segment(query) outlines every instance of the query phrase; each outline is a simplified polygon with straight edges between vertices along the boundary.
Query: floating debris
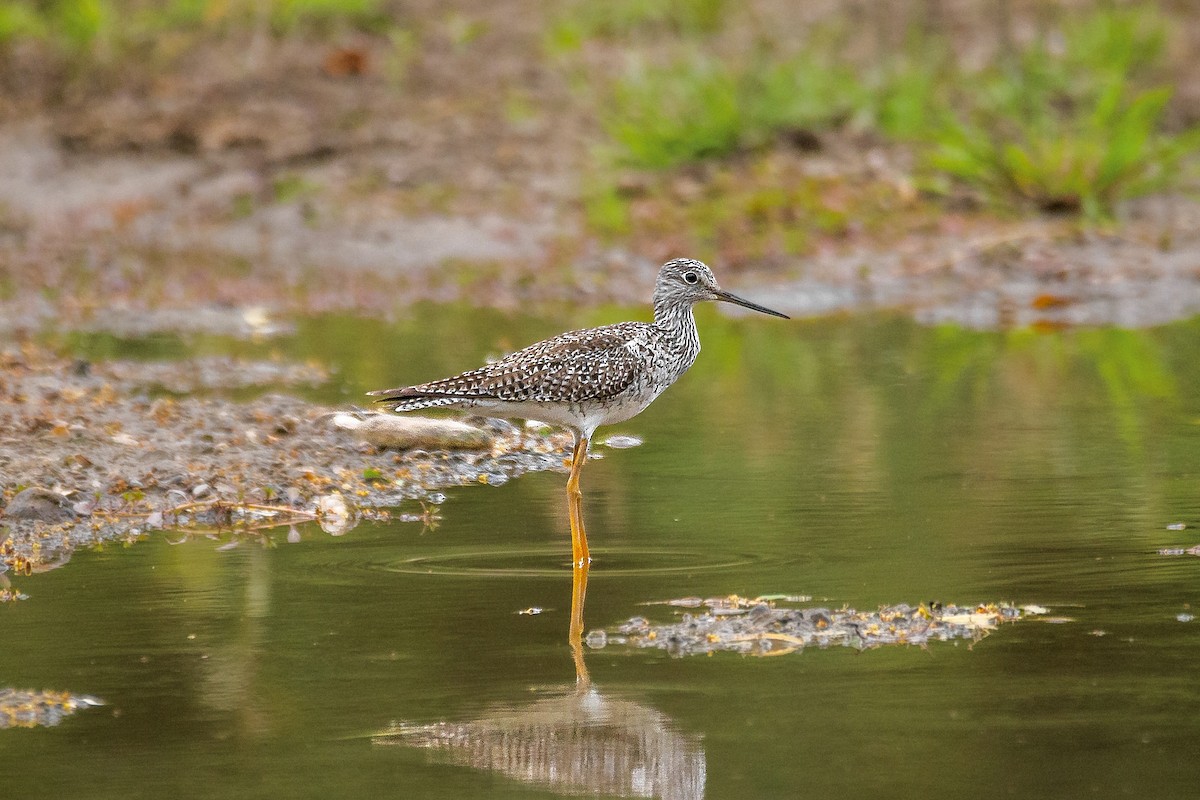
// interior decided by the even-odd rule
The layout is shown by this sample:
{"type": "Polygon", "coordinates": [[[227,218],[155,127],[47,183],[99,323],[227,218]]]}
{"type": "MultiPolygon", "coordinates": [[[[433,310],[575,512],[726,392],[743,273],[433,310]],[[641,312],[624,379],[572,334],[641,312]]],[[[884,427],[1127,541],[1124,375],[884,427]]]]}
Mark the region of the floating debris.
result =
{"type": "Polygon", "coordinates": [[[704,606],[707,610],[697,615],[685,612],[678,621],[657,625],[638,615],[608,631],[594,631],[585,639],[593,649],[611,643],[663,649],[678,657],[724,651],[760,656],[775,656],[799,651],[807,647],[845,646],[862,650],[887,645],[926,645],[930,642],[958,639],[979,640],[1004,623],[1022,618],[1021,610],[1011,605],[990,603],[970,606],[947,604],[894,605],[861,612],[851,608],[832,609],[823,607],[799,608],[777,606],[777,600],[758,597],[751,599],[734,595],[726,598],[710,598],[696,604],[693,597],[663,603],[687,607],[704,606]]]}
{"type": "Polygon", "coordinates": [[[101,699],[86,695],[73,695],[67,692],[20,690],[9,688],[0,688],[0,729],[15,728],[51,727],[57,725],[67,716],[79,709],[105,705],[101,699]]]}
{"type": "Polygon", "coordinates": [[[1162,548],[1157,551],[1157,555],[1168,556],[1181,556],[1185,555],[1200,556],[1200,545],[1196,545],[1188,548],[1180,547],[1162,548]]]}
{"type": "Polygon", "coordinates": [[[631,435],[610,435],[600,444],[613,449],[627,449],[640,446],[644,443],[643,439],[639,437],[631,435]]]}
{"type": "Polygon", "coordinates": [[[18,602],[29,599],[30,596],[12,587],[8,588],[0,588],[0,603],[18,602]]]}
{"type": "Polygon", "coordinates": [[[323,531],[335,536],[340,536],[352,529],[357,523],[357,517],[342,495],[336,491],[318,498],[316,508],[318,521],[323,531]]]}
{"type": "Polygon", "coordinates": [[[608,640],[607,633],[603,630],[593,630],[586,635],[585,642],[590,649],[603,649],[607,644],[608,640]]]}

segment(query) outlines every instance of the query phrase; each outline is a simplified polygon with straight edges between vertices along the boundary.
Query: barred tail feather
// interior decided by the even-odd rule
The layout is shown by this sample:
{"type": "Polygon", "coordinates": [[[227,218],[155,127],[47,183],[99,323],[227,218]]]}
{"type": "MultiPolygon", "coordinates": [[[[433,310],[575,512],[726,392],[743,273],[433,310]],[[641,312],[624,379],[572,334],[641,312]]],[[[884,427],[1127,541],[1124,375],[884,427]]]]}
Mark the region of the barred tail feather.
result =
{"type": "Polygon", "coordinates": [[[400,400],[392,409],[397,412],[403,412],[456,405],[462,402],[462,398],[425,396],[404,399],[394,398],[380,398],[379,402],[393,402],[400,400]]]}

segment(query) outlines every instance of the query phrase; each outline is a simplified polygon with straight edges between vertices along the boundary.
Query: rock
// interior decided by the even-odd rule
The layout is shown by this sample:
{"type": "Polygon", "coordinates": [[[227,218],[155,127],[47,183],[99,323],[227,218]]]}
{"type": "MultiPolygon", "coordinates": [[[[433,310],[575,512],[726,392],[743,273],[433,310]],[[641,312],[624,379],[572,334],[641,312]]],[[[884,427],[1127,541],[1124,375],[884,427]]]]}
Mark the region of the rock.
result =
{"type": "Polygon", "coordinates": [[[74,520],[76,515],[64,496],[41,488],[29,487],[18,493],[4,510],[4,516],[11,519],[37,521],[53,524],[74,520]]]}
{"type": "Polygon", "coordinates": [[[333,415],[332,420],[334,426],[351,432],[359,439],[381,448],[437,450],[470,449],[489,449],[494,439],[489,432],[455,420],[395,415],[370,412],[350,413],[344,412],[333,415]]]}

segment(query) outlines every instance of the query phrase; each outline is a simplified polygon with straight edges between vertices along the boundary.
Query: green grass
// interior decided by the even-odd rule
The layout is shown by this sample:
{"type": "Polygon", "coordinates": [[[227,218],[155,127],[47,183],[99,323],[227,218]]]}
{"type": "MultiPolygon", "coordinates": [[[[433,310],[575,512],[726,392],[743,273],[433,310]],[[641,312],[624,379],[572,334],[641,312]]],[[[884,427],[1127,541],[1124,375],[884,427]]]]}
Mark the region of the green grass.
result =
{"type": "Polygon", "coordinates": [[[782,134],[830,132],[847,127],[877,129],[898,138],[915,138],[928,129],[931,106],[940,90],[936,80],[945,58],[935,55],[891,59],[869,77],[837,59],[832,48],[807,48],[781,59],[769,48],[761,48],[739,65],[697,52],[665,65],[633,69],[614,81],[601,120],[615,147],[613,155],[619,164],[644,169],[663,169],[763,147],[782,134]]]}
{"type": "Polygon", "coordinates": [[[0,44],[19,39],[41,38],[46,35],[46,21],[43,14],[29,3],[19,2],[0,2],[0,44]]]}
{"type": "Polygon", "coordinates": [[[377,32],[387,31],[391,25],[384,0],[211,0],[166,0],[162,2],[138,0],[0,0],[0,45],[19,40],[35,40],[47,42],[75,56],[104,47],[128,45],[171,31],[207,29],[249,29],[265,20],[273,31],[281,35],[303,30],[327,31],[341,27],[377,32]]]}
{"type": "Polygon", "coordinates": [[[593,38],[612,39],[624,38],[643,33],[657,33],[666,32],[689,36],[712,34],[719,30],[726,18],[727,0],[611,0],[604,2],[582,0],[570,4],[565,11],[555,19],[545,35],[545,48],[554,54],[577,51],[586,40],[593,38]]]}
{"type": "Polygon", "coordinates": [[[927,161],[931,167],[975,187],[999,202],[1025,202],[1043,210],[1081,212],[1093,218],[1110,216],[1119,200],[1167,188],[1177,182],[1188,158],[1200,152],[1200,127],[1174,133],[1164,129],[1164,113],[1173,88],[1153,83],[1165,36],[1161,21],[1142,13],[1109,10],[1064,29],[1062,50],[1053,50],[1043,41],[1035,42],[1010,60],[965,77],[959,105],[937,109],[938,119],[929,132],[935,143],[927,161]]]}
{"type": "Polygon", "coordinates": [[[869,92],[849,68],[804,54],[780,62],[760,56],[749,67],[735,68],[716,58],[696,53],[668,65],[634,69],[614,83],[601,123],[616,146],[613,156],[623,165],[647,169],[665,169],[761,147],[779,133],[830,129],[848,121],[867,100],[869,92]]]}
{"type": "Polygon", "coordinates": [[[998,201],[1024,200],[1045,211],[1081,211],[1093,218],[1109,216],[1120,199],[1142,195],[1171,186],[1177,180],[1187,158],[1200,152],[1200,128],[1174,135],[1160,132],[1163,111],[1172,91],[1165,87],[1137,92],[1121,81],[1112,81],[1097,97],[1065,114],[1039,102],[1047,99],[1032,87],[1025,91],[1011,83],[989,86],[993,91],[980,93],[977,106],[966,115],[949,117],[937,134],[937,143],[927,161],[932,167],[979,188],[998,201]]]}
{"type": "Polygon", "coordinates": [[[56,2],[32,2],[28,0],[4,0],[0,5],[0,45],[17,40],[53,40],[67,48],[77,49],[89,46],[101,36],[111,25],[114,15],[114,8],[108,0],[60,0],[56,2]]]}
{"type": "Polygon", "coordinates": [[[816,36],[794,55],[780,58],[768,43],[735,63],[698,52],[662,66],[637,68],[615,79],[601,121],[612,143],[612,161],[624,167],[661,171],[759,148],[788,132],[836,133],[850,129],[874,131],[878,136],[911,144],[931,185],[961,182],[1000,205],[1028,205],[1041,210],[1080,213],[1091,218],[1110,217],[1121,200],[1179,185],[1191,159],[1200,152],[1200,128],[1172,132],[1166,128],[1166,109],[1173,91],[1162,78],[1167,30],[1163,19],[1144,10],[1104,7],[1085,16],[1070,16],[1061,27],[1012,52],[1001,49],[991,64],[969,70],[954,59],[947,42],[929,34],[915,35],[900,53],[880,56],[875,65],[864,68],[846,62],[838,36],[816,36]]]}
{"type": "Polygon", "coordinates": [[[715,59],[697,56],[670,66],[639,69],[620,80],[613,87],[611,101],[603,118],[603,125],[617,147],[616,160],[629,165],[653,169],[665,169],[689,162],[725,155],[737,149],[744,139],[745,118],[739,91],[739,76],[715,59]]]}
{"type": "Polygon", "coordinates": [[[777,132],[797,130],[828,130],[845,124],[868,102],[869,90],[858,78],[854,70],[847,65],[837,63],[832,57],[805,49],[795,56],[778,62],[761,56],[741,76],[741,104],[745,110],[746,130],[743,137],[749,141],[762,141],[777,132]]]}
{"type": "Polygon", "coordinates": [[[381,31],[386,30],[389,21],[382,0],[272,0],[269,4],[272,25],[278,31],[284,33],[307,27],[327,28],[339,26],[347,26],[362,30],[381,31]]]}

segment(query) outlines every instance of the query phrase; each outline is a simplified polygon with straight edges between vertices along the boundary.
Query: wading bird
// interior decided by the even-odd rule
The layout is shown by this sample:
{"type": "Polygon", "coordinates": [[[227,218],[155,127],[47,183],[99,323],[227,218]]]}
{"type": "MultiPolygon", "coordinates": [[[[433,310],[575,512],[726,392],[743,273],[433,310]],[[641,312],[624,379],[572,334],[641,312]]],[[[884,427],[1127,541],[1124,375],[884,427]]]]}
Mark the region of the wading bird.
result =
{"type": "Polygon", "coordinates": [[[451,377],[412,386],[369,392],[399,412],[436,408],[469,410],[502,417],[534,419],[570,428],[575,438],[567,486],[575,567],[586,567],[590,559],[581,506],[580,471],[587,457],[592,436],[599,426],[624,422],[641,412],[693,364],[701,348],[692,309],[700,301],[724,301],[778,317],[787,316],[722,290],[709,267],[698,260],[674,259],[660,267],[653,296],[654,322],[627,322],[568,332],[532,345],[488,365],[451,377]]]}

